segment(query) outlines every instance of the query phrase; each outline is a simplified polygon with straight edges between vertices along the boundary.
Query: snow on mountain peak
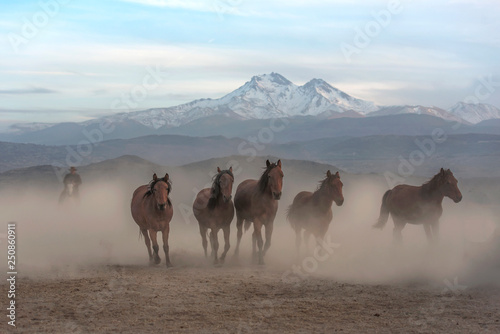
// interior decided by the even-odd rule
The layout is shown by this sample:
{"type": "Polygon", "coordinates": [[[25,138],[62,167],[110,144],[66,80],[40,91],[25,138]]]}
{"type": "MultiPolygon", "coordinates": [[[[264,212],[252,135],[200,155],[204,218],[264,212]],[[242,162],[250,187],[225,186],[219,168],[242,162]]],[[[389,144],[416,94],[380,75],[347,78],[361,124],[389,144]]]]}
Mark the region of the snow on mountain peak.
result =
{"type": "Polygon", "coordinates": [[[475,104],[462,102],[459,102],[447,110],[448,112],[469,122],[475,124],[488,119],[500,118],[500,109],[499,109],[492,105],[479,103],[475,104]]]}

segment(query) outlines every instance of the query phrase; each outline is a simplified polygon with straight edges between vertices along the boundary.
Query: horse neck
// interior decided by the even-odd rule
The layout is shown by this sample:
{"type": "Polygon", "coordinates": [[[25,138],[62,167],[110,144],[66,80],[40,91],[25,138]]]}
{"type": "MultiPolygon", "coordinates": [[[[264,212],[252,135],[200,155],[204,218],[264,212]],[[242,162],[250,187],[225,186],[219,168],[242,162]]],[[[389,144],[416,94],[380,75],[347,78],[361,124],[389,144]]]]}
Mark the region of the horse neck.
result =
{"type": "Polygon", "coordinates": [[[331,207],[331,206],[333,202],[333,198],[329,195],[327,187],[321,187],[313,193],[312,197],[314,202],[318,204],[323,207],[331,207]]]}
{"type": "Polygon", "coordinates": [[[425,201],[442,203],[444,196],[442,193],[439,188],[435,189],[430,188],[429,185],[422,185],[420,188],[420,192],[421,196],[425,201]]]}

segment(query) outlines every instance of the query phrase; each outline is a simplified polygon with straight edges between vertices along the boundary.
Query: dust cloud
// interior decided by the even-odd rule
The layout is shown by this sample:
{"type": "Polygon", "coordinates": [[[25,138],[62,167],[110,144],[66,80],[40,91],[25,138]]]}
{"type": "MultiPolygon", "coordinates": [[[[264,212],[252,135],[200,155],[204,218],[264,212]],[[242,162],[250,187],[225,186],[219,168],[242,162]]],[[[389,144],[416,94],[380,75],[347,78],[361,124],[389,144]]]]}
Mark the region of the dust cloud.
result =
{"type": "MultiPolygon", "coordinates": [[[[407,225],[403,231],[403,244],[398,246],[392,242],[392,219],[382,231],[371,228],[378,217],[381,198],[387,187],[381,179],[371,176],[341,175],[344,186],[345,205],[333,208],[334,216],[326,238],[333,248],[331,253],[321,248],[321,258],[314,258],[315,241],[311,239],[309,250],[303,244],[299,258],[295,250],[295,235],[285,218],[286,209],[300,190],[314,191],[321,177],[294,178],[293,172],[287,175],[286,166],[283,192],[275,222],[271,248],[265,258],[266,270],[281,271],[283,279],[299,282],[310,277],[320,277],[345,282],[379,284],[401,282],[429,282],[446,288],[445,282],[459,278],[460,283],[468,286],[478,283],[490,283],[498,281],[499,259],[498,239],[493,239],[498,218],[489,207],[476,203],[466,196],[458,205],[445,197],[443,215],[441,219],[441,236],[438,245],[429,245],[422,226],[407,225]]],[[[5,189],[0,193],[0,208],[3,222],[17,222],[18,267],[20,276],[47,277],[56,275],[79,276],[82,268],[91,266],[118,265],[148,266],[148,259],[144,240],[139,238],[139,230],[130,214],[130,203],[132,192],[137,186],[147,183],[147,179],[118,178],[120,181],[112,180],[86,183],[81,189],[81,203],[68,202],[60,206],[57,201],[61,189],[26,189],[13,191],[5,189]]],[[[189,212],[196,192],[210,183],[210,175],[205,170],[193,178],[192,173],[177,171],[170,174],[173,181],[172,201],[175,206],[169,241],[171,260],[175,267],[211,267],[211,261],[204,258],[197,222],[189,212]]],[[[251,263],[251,230],[243,235],[239,261],[233,258],[236,241],[235,218],[231,227],[231,247],[224,267],[258,267],[251,263]]],[[[255,170],[237,175],[233,189],[234,196],[237,184],[247,178],[256,178],[255,170]]],[[[220,251],[224,243],[221,231],[219,235],[220,251]]],[[[160,266],[164,266],[164,253],[160,252],[162,262],[160,266]]]]}

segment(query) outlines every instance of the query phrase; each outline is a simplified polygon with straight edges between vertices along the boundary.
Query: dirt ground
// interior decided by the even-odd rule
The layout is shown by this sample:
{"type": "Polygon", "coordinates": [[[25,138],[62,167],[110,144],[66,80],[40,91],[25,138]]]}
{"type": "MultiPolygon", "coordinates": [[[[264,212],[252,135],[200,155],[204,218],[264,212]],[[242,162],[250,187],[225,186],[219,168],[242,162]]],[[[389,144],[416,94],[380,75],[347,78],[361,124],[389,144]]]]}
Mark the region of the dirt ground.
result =
{"type": "MultiPolygon", "coordinates": [[[[52,277],[21,278],[18,283],[17,332],[22,333],[276,333],[325,333],[338,332],[423,333],[436,332],[471,333],[500,333],[500,288],[485,287],[461,289],[444,289],[429,282],[412,282],[380,285],[344,283],[330,279],[308,277],[302,280],[283,280],[283,272],[269,267],[228,265],[222,267],[204,266],[180,266],[168,269],[162,265],[155,267],[136,265],[98,265],[51,273],[52,277]]],[[[12,331],[3,320],[1,332],[12,331]]]]}

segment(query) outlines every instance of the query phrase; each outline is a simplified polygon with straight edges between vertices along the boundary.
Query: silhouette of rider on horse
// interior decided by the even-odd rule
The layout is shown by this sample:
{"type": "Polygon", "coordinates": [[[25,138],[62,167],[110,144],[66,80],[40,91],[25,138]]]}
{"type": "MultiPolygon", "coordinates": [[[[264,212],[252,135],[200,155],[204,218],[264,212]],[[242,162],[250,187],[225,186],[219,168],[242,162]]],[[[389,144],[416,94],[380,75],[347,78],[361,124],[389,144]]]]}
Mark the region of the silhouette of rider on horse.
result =
{"type": "Polygon", "coordinates": [[[79,199],[79,187],[82,183],[80,175],[76,173],[77,169],[75,167],[71,167],[68,174],[66,174],[63,181],[64,185],[64,189],[61,194],[59,198],[59,203],[62,204],[68,197],[72,197],[78,201],[79,199]]]}

